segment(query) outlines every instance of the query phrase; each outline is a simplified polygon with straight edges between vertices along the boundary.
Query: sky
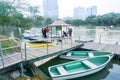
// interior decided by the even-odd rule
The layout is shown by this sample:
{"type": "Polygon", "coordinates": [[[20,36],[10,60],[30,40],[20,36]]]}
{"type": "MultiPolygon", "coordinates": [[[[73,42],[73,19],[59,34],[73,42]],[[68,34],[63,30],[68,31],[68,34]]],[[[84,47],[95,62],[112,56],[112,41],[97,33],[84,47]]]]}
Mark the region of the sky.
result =
{"type": "MultiPolygon", "coordinates": [[[[69,17],[73,17],[73,10],[75,7],[79,7],[78,6],[87,8],[93,6],[97,6],[97,15],[101,15],[111,12],[120,13],[120,0],[58,0],[59,14],[59,18],[69,17]]],[[[41,10],[41,15],[42,13],[42,0],[29,0],[29,3],[35,6],[40,6],[41,10]]]]}

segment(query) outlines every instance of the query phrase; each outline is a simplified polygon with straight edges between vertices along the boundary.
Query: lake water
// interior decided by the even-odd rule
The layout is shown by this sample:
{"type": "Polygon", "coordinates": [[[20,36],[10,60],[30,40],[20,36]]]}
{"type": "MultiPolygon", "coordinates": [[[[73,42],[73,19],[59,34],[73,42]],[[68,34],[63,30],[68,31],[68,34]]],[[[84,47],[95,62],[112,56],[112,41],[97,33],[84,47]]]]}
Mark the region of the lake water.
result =
{"type": "MultiPolygon", "coordinates": [[[[78,78],[74,79],[70,79],[73,80],[120,80],[120,71],[119,73],[120,69],[120,61],[115,60],[111,60],[109,63],[108,65],[107,63],[107,66],[105,68],[98,72],[88,76],[78,78]]],[[[44,72],[49,78],[50,76],[48,72],[48,67],[54,65],[67,62],[68,62],[72,60],[62,59],[58,57],[57,57],[55,58],[54,58],[42,65],[38,67],[38,68],[44,72]]]]}
{"type": "Polygon", "coordinates": [[[98,29],[97,31],[95,27],[91,28],[84,27],[80,26],[82,27],[74,27],[74,35],[75,39],[79,39],[78,38],[81,40],[85,40],[83,41],[87,40],[85,41],[92,40],[96,41],[100,39],[101,41],[101,43],[114,44],[117,42],[120,44],[120,27],[111,27],[113,28],[109,27],[109,28],[105,26],[103,27],[100,27],[104,29],[104,27],[107,29],[105,30],[100,30],[98,29]]]}
{"type": "MultiPolygon", "coordinates": [[[[111,60],[111,62],[102,70],[94,74],[87,76],[79,78],[73,79],[70,80],[120,80],[120,61],[115,60],[111,60]]],[[[79,27],[75,27],[74,30],[74,34],[73,32],[75,39],[76,40],[80,40],[78,39],[85,41],[92,40],[96,41],[95,40],[98,35],[96,34],[96,30],[95,28],[79,27]]],[[[109,29],[101,33],[101,42],[107,44],[105,43],[110,44],[115,44],[117,41],[119,45],[120,43],[120,28],[109,28],[109,29]]],[[[40,66],[39,65],[39,69],[41,69],[49,78],[50,76],[48,72],[48,67],[54,65],[66,62],[69,62],[70,60],[61,59],[57,57],[53,59],[40,66]]]]}
{"type": "MultiPolygon", "coordinates": [[[[70,80],[120,80],[120,61],[115,60],[111,60],[111,62],[102,70],[94,74],[87,76],[79,78],[73,79],[70,80]]],[[[73,33],[76,40],[78,39],[86,41],[88,40],[92,40],[96,41],[95,40],[98,35],[96,33],[96,29],[94,28],[89,28],[89,29],[86,27],[75,27],[74,29],[74,33],[73,33]]],[[[116,44],[117,41],[119,45],[120,43],[120,26],[119,28],[115,28],[113,27],[111,28],[106,28],[109,30],[105,30],[105,31],[101,33],[101,42],[107,44],[116,44]]],[[[61,59],[58,57],[57,57],[53,59],[40,66],[39,65],[39,69],[41,69],[46,75],[50,77],[49,73],[48,72],[48,67],[54,65],[66,62],[70,61],[69,60],[61,59]]]]}
{"type": "MultiPolygon", "coordinates": [[[[120,69],[120,62],[116,60],[111,60],[110,62],[105,68],[98,72],[88,76],[78,78],[74,79],[70,79],[73,80],[120,80],[120,71],[119,73],[120,69]]],[[[61,59],[57,57],[58,58],[55,58],[40,66],[39,65],[39,69],[41,69],[46,75],[50,77],[49,73],[48,72],[48,67],[54,65],[62,63],[68,62],[68,60],[62,59],[61,59]]]]}
{"type": "MultiPolygon", "coordinates": [[[[94,74],[84,77],[73,79],[71,80],[120,80],[120,61],[115,60],[111,60],[111,62],[102,70],[94,74]]],[[[96,29],[94,28],[89,28],[89,29],[85,27],[75,27],[74,30],[74,37],[77,39],[81,38],[79,39],[82,40],[90,40],[94,39],[95,41],[96,35],[96,29]]],[[[109,30],[107,30],[102,34],[101,39],[103,43],[115,44],[117,41],[119,45],[120,43],[120,27],[118,28],[109,28],[109,30]]],[[[39,65],[39,69],[41,69],[46,75],[50,77],[48,71],[48,67],[54,65],[66,62],[70,61],[69,60],[61,59],[57,57],[53,59],[40,66],[39,65]]]]}

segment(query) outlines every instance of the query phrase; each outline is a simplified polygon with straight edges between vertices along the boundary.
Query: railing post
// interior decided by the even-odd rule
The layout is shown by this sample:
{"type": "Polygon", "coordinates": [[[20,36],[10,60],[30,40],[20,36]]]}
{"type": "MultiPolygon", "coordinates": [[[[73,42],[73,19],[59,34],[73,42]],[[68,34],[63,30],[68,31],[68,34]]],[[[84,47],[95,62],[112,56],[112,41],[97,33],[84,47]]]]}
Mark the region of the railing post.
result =
{"type": "Polygon", "coordinates": [[[72,36],[71,38],[71,49],[72,47],[72,36]]]}
{"type": "Polygon", "coordinates": [[[80,41],[80,36],[78,36],[78,41],[80,41]]]}
{"type": "Polygon", "coordinates": [[[47,56],[48,54],[48,40],[46,46],[47,44],[47,56]]]}
{"type": "Polygon", "coordinates": [[[20,66],[21,70],[21,76],[23,77],[24,76],[24,72],[23,65],[21,62],[20,66]]]}
{"type": "Polygon", "coordinates": [[[61,52],[63,49],[63,38],[61,38],[61,52]]]}
{"type": "Polygon", "coordinates": [[[21,59],[23,62],[23,56],[21,47],[21,43],[19,39],[14,39],[17,40],[18,40],[19,45],[18,43],[18,45],[20,49],[21,55],[21,59]]]}
{"type": "Polygon", "coordinates": [[[0,54],[3,67],[4,68],[5,67],[4,62],[2,50],[1,40],[0,42],[0,54]]]}
{"type": "Polygon", "coordinates": [[[26,41],[24,45],[25,49],[25,61],[27,61],[27,57],[26,46],[26,41]]]}
{"type": "Polygon", "coordinates": [[[101,35],[100,33],[99,39],[99,43],[101,43],[101,35]]]}

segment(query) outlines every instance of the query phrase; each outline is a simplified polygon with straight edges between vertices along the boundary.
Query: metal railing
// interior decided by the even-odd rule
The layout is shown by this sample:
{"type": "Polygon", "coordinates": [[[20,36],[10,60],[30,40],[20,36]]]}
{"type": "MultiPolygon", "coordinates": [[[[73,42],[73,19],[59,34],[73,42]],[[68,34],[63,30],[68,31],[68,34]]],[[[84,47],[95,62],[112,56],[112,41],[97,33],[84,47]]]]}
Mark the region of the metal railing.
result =
{"type": "MultiPolygon", "coordinates": [[[[28,41],[24,42],[24,49],[25,57],[25,61],[30,60],[28,59],[28,55],[29,55],[31,54],[28,54],[28,51],[30,51],[31,49],[31,51],[35,49],[38,50],[39,53],[35,53],[30,52],[31,53],[32,53],[32,55],[37,54],[42,54],[40,55],[36,56],[36,58],[42,56],[48,55],[52,53],[61,51],[62,53],[63,50],[71,48],[77,45],[79,45],[79,43],[78,42],[74,42],[76,41],[72,39],[74,38],[47,38],[49,39],[44,39],[46,42],[45,46],[46,44],[46,48],[31,48],[29,47],[28,49],[27,44],[31,44],[29,43],[39,41],[37,40],[28,41]],[[49,42],[48,44],[49,40],[53,45],[52,47],[49,47],[49,42]],[[43,52],[45,54],[42,55],[43,52]]],[[[43,41],[42,39],[41,41],[43,41]]]]}
{"type": "Polygon", "coordinates": [[[0,62],[1,60],[0,68],[2,68],[7,67],[18,62],[23,61],[23,55],[21,49],[21,44],[20,40],[16,38],[17,39],[0,39],[0,62]],[[5,42],[4,43],[6,42],[4,41],[11,41],[9,40],[13,40],[14,43],[18,43],[16,45],[12,45],[9,47],[4,47],[1,45],[6,45],[1,43],[5,42]],[[19,48],[19,51],[16,52],[16,51],[12,53],[7,53],[5,56],[4,51],[6,50],[15,49],[18,48],[19,48]],[[14,59],[15,56],[20,56],[19,59],[14,59]],[[10,62],[7,60],[11,60],[11,62],[10,62]],[[8,62],[7,63],[7,61],[8,61],[8,62]]]}
{"type": "MultiPolygon", "coordinates": [[[[74,41],[79,41],[77,42],[86,41],[93,40],[94,42],[96,37],[95,30],[96,29],[86,29],[82,30],[81,28],[81,30],[77,29],[76,34],[75,32],[73,36],[75,37],[69,38],[59,38],[53,39],[55,38],[49,38],[52,40],[49,40],[53,42],[51,43],[53,43],[57,46],[49,47],[49,44],[48,43],[46,44],[47,48],[43,49],[41,49],[39,48],[40,51],[45,53],[45,55],[48,55],[51,51],[51,49],[55,49],[57,52],[58,47],[59,49],[59,51],[63,51],[65,49],[65,45],[69,46],[69,48],[73,47],[74,43],[74,41]],[[54,42],[54,40],[58,41],[56,40],[61,40],[61,42],[57,41],[59,42],[54,42]]],[[[106,32],[105,31],[104,35],[100,35],[102,36],[98,38],[98,39],[100,43],[104,41],[105,40],[109,41],[108,40],[108,39],[111,40],[114,38],[117,38],[113,35],[117,35],[116,34],[118,35],[117,40],[119,40],[120,36],[119,37],[118,33],[120,33],[120,31],[110,30],[106,32]],[[110,35],[110,34],[112,33],[112,39],[110,35]]],[[[21,60],[23,60],[23,56],[25,57],[25,60],[28,60],[28,55],[30,54],[27,54],[27,50],[28,46],[27,48],[27,43],[30,43],[31,41],[27,41],[27,42],[24,43],[24,51],[25,55],[23,55],[21,53],[21,60]]],[[[1,58],[0,59],[3,66],[4,66],[4,60],[5,58],[3,56],[3,51],[2,53],[3,50],[13,48],[13,47],[3,48],[5,49],[1,48],[1,40],[0,42],[0,56],[1,58]]],[[[15,42],[17,40],[19,44],[20,49],[21,47],[21,41],[18,39],[19,40],[15,39],[15,42]]],[[[118,43],[116,42],[120,43],[120,41],[114,41],[114,42],[118,43]]],[[[14,46],[14,49],[16,47],[18,46],[14,46]]],[[[4,38],[3,42],[5,40],[4,38]]],[[[36,41],[32,41],[32,42],[34,42],[36,41]]],[[[8,38],[7,40],[9,40],[8,38]]],[[[38,57],[37,55],[36,57],[38,57]]],[[[47,39],[46,40],[47,42],[47,39]]]]}

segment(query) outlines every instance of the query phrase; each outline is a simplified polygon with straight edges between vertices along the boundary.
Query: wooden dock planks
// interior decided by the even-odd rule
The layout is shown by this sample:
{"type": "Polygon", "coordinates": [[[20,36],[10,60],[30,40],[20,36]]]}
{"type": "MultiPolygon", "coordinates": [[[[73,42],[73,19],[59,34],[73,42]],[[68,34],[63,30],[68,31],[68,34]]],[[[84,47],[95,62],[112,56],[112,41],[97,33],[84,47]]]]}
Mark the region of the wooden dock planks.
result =
{"type": "MultiPolygon", "coordinates": [[[[49,54],[52,54],[58,52],[62,50],[65,50],[76,46],[81,45],[80,43],[72,41],[72,45],[71,42],[71,40],[70,39],[66,39],[68,40],[61,42],[64,44],[62,44],[59,42],[58,44],[48,48],[49,49],[45,48],[33,48],[27,47],[26,52],[27,58],[25,58],[25,52],[23,49],[22,54],[23,60],[28,59],[26,60],[30,60],[35,59],[39,57],[46,56],[49,54]]],[[[12,57],[8,56],[6,57],[8,58],[4,58],[4,65],[5,65],[3,68],[2,60],[1,58],[0,61],[0,69],[4,68],[5,67],[10,66],[11,65],[22,61],[21,56],[21,54],[19,53],[16,54],[11,56],[12,57]]]]}
{"type": "Polygon", "coordinates": [[[107,44],[99,43],[91,42],[87,42],[89,43],[85,43],[81,48],[88,49],[97,50],[98,51],[102,51],[113,52],[117,54],[120,54],[120,45],[112,44],[107,44]]]}
{"type": "Polygon", "coordinates": [[[74,47],[80,45],[82,44],[80,44],[75,42],[75,44],[74,42],[71,47],[71,44],[67,44],[65,43],[61,48],[61,44],[56,45],[52,47],[47,48],[49,49],[45,48],[30,48],[32,49],[29,48],[26,52],[28,53],[25,53],[29,56],[31,56],[31,57],[27,57],[28,60],[33,59],[36,57],[36,58],[42,56],[44,56],[48,54],[52,54],[56,52],[60,52],[59,51],[68,49],[72,47],[74,47]],[[48,49],[48,53],[47,51],[48,49]],[[32,56],[33,56],[34,57],[32,57],[32,56]]]}

